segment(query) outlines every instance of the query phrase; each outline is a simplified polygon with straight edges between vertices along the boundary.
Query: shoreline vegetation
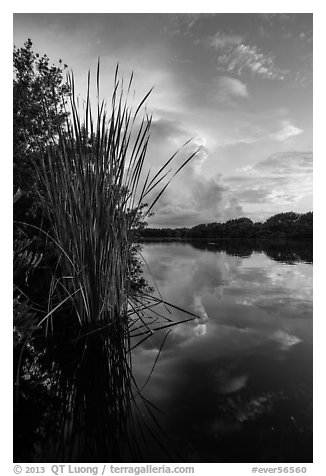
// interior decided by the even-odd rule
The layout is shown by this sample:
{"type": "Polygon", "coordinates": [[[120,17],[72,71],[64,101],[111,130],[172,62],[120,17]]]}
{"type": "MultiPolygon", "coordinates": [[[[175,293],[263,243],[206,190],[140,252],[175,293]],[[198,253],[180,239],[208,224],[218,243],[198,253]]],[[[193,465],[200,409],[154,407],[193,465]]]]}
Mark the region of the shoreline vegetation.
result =
{"type": "Polygon", "coordinates": [[[152,228],[148,227],[141,230],[140,235],[141,239],[153,239],[157,238],[186,240],[189,239],[209,239],[226,240],[231,238],[244,239],[267,240],[271,239],[282,240],[288,239],[299,240],[312,240],[313,234],[313,212],[309,212],[301,214],[293,212],[286,212],[273,215],[264,222],[253,222],[251,219],[244,217],[233,219],[223,223],[217,222],[203,224],[199,224],[190,228],[152,228]]]}
{"type": "MultiPolygon", "coordinates": [[[[163,164],[156,173],[144,172],[152,118],[143,110],[150,90],[134,108],[129,105],[133,84],[133,73],[126,83],[120,76],[118,64],[113,79],[113,92],[108,104],[100,100],[100,62],[95,76],[97,103],[92,110],[90,98],[91,79],[88,73],[87,93],[82,114],[79,109],[73,74],[69,72],[65,83],[63,73],[67,65],[51,66],[48,57],[33,53],[31,40],[27,40],[21,49],[14,48],[14,307],[13,323],[14,343],[14,462],[103,462],[142,461],[148,437],[162,447],[165,437],[155,415],[156,409],[142,396],[142,390],[150,378],[160,354],[154,360],[152,371],[141,388],[135,380],[132,365],[133,350],[157,332],[163,332],[162,347],[171,328],[179,323],[172,316],[173,305],[154,296],[142,275],[137,237],[152,209],[173,178],[196,155],[196,150],[180,165],[172,167],[177,152],[163,164]]],[[[194,314],[184,310],[186,318],[182,322],[196,318],[194,314]]]]}

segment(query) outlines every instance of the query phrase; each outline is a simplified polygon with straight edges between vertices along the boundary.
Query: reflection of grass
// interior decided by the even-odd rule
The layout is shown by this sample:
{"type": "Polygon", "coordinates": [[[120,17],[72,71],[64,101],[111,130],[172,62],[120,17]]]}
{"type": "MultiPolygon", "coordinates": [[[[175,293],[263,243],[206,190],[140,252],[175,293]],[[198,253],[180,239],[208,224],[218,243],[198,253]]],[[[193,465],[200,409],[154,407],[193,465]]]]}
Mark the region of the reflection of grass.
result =
{"type": "MultiPolygon", "coordinates": [[[[42,198],[53,228],[45,233],[56,246],[58,260],[50,291],[48,312],[38,325],[45,324],[47,332],[52,329],[54,335],[60,330],[70,343],[61,351],[72,359],[61,363],[57,352],[49,366],[53,366],[51,377],[55,396],[58,406],[50,417],[51,424],[42,424],[45,439],[49,441],[49,450],[39,459],[57,461],[108,461],[119,461],[123,460],[122,449],[132,421],[141,424],[140,412],[135,420],[131,416],[131,405],[141,393],[133,379],[131,355],[131,337],[140,337],[137,345],[153,333],[153,323],[156,330],[175,325],[172,320],[158,313],[154,308],[163,301],[143,292],[136,285],[134,234],[141,221],[144,199],[161,187],[146,210],[148,215],[171,180],[195,154],[195,152],[169,177],[167,169],[176,154],[169,159],[155,175],[141,179],[149,138],[151,118],[145,115],[137,128],[138,114],[149,93],[145,96],[134,113],[128,105],[128,95],[132,82],[132,76],[126,90],[119,79],[116,70],[110,115],[106,111],[104,103],[99,102],[95,116],[92,112],[89,96],[89,81],[83,124],[80,119],[74,88],[73,75],[69,77],[71,92],[71,116],[64,127],[54,130],[36,165],[42,189],[42,198]]],[[[155,418],[150,403],[143,400],[148,412],[155,418]]],[[[99,97],[99,66],[97,72],[97,92],[99,97]]],[[[155,431],[149,428],[149,433],[155,438],[155,431]]],[[[46,345],[50,347],[51,335],[46,345]]]]}

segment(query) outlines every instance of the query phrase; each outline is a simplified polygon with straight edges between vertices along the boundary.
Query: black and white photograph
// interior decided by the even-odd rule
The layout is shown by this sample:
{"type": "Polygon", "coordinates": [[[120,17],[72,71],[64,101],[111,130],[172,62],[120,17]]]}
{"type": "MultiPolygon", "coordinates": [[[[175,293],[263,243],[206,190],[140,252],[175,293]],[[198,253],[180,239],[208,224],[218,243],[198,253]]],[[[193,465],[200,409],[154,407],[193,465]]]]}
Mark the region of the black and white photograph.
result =
{"type": "Polygon", "coordinates": [[[114,463],[164,465],[178,464],[178,472],[189,473],[193,463],[252,463],[243,475],[280,464],[304,475],[313,457],[313,13],[41,13],[13,13],[13,461],[16,468],[53,463],[52,470],[62,464],[80,464],[80,472],[95,474],[87,464],[114,463]]]}

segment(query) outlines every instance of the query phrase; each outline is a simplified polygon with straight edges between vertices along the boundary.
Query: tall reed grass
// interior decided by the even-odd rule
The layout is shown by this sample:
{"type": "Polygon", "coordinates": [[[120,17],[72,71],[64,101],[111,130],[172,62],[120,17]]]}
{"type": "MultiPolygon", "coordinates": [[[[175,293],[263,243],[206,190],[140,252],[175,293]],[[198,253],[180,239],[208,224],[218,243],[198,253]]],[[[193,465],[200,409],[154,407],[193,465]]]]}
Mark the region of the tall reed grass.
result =
{"type": "MultiPolygon", "coordinates": [[[[84,117],[82,122],[77,105],[73,73],[68,76],[71,93],[70,100],[71,114],[65,125],[54,131],[50,139],[50,145],[41,155],[41,159],[37,164],[37,172],[45,192],[43,199],[53,226],[53,240],[57,246],[60,257],[61,276],[55,283],[56,289],[73,297],[74,308],[80,324],[103,323],[114,325],[118,320],[120,325],[128,320],[130,304],[128,300],[131,294],[130,271],[133,233],[143,202],[156,189],[157,193],[145,212],[149,214],[172,178],[167,176],[167,168],[175,154],[151,177],[149,173],[141,180],[148,145],[152,118],[146,114],[138,121],[140,111],[151,91],[146,95],[133,112],[127,103],[133,79],[132,74],[126,89],[118,76],[118,66],[114,78],[114,86],[109,112],[103,102],[98,101],[95,116],[92,111],[90,100],[90,74],[88,78],[88,87],[84,117]]],[[[98,63],[97,76],[97,96],[100,97],[100,72],[98,63]]],[[[174,175],[193,157],[194,153],[178,168],[174,175]]]]}
{"type": "MultiPolygon", "coordinates": [[[[144,209],[144,202],[151,197],[151,202],[145,209],[145,214],[149,214],[172,179],[191,159],[197,151],[193,152],[173,173],[167,170],[177,153],[171,157],[154,173],[143,174],[150,135],[152,117],[146,114],[141,117],[142,108],[150,93],[146,94],[134,110],[129,105],[129,95],[133,81],[132,74],[126,88],[118,76],[118,66],[114,76],[113,92],[109,109],[98,99],[95,115],[90,100],[90,73],[84,115],[79,114],[73,74],[68,75],[70,90],[70,112],[65,125],[52,130],[47,147],[41,146],[40,160],[35,163],[42,190],[41,196],[52,225],[52,230],[46,233],[57,247],[58,261],[50,291],[48,312],[38,325],[46,325],[47,331],[55,325],[57,312],[63,304],[71,303],[70,311],[66,313],[66,320],[75,319],[76,323],[71,340],[72,349],[77,346],[79,358],[74,359],[74,371],[68,377],[63,368],[57,367],[55,382],[57,396],[61,396],[61,406],[53,423],[57,436],[49,457],[53,461],[68,461],[77,457],[76,445],[82,446],[81,453],[92,446],[93,452],[87,451],[88,461],[123,460],[121,440],[130,438],[132,424],[141,429],[141,412],[135,403],[142,393],[133,377],[131,351],[155,331],[175,324],[171,318],[154,309],[164,300],[144,292],[132,284],[132,268],[134,261],[134,233],[144,209]],[[87,434],[80,434],[80,428],[91,428],[90,421],[97,421],[98,437],[89,430],[87,434]],[[130,410],[134,403],[136,411],[130,410]]],[[[100,97],[100,69],[98,64],[96,79],[97,96],[100,97]]],[[[143,399],[143,403],[151,415],[154,408],[143,399]]],[[[168,312],[173,306],[164,303],[168,312]]],[[[155,438],[155,430],[149,429],[151,435],[155,438]]]]}

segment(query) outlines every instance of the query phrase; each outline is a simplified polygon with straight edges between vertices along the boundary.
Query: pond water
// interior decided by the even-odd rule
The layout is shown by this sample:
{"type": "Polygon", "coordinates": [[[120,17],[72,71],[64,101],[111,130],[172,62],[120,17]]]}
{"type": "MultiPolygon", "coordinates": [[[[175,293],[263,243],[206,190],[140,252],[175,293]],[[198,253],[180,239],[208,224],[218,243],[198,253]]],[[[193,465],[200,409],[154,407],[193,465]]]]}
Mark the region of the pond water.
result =
{"type": "MultiPolygon", "coordinates": [[[[241,242],[207,243],[198,241],[193,243],[179,242],[143,243],[144,275],[154,290],[151,297],[161,296],[175,307],[159,305],[153,308],[153,318],[143,318],[155,332],[131,337],[132,353],[127,352],[120,322],[114,327],[105,323],[99,327],[78,327],[63,311],[61,323],[56,316],[56,329],[45,338],[41,328],[28,343],[15,353],[17,372],[15,391],[14,434],[14,462],[255,462],[312,462],[312,243],[265,243],[241,242]],[[159,330],[164,321],[162,314],[178,324],[159,330]],[[131,354],[132,373],[129,360],[131,354]]],[[[139,335],[139,328],[147,330],[140,317],[134,327],[139,335]]]]}
{"type": "MultiPolygon", "coordinates": [[[[158,418],[167,439],[169,449],[177,450],[180,459],[191,462],[312,462],[312,245],[270,245],[263,247],[241,244],[222,245],[211,243],[156,242],[144,244],[142,254],[146,263],[144,270],[146,278],[157,287],[165,300],[198,315],[198,319],[172,327],[162,347],[165,331],[156,332],[134,351],[133,366],[136,379],[140,387],[145,384],[156,359],[156,363],[150,379],[143,389],[143,395],[163,413],[158,418]]],[[[149,443],[146,447],[145,461],[167,461],[168,457],[160,446],[149,443]]],[[[173,320],[186,319],[190,317],[178,310],[173,310],[173,320]]]]}

